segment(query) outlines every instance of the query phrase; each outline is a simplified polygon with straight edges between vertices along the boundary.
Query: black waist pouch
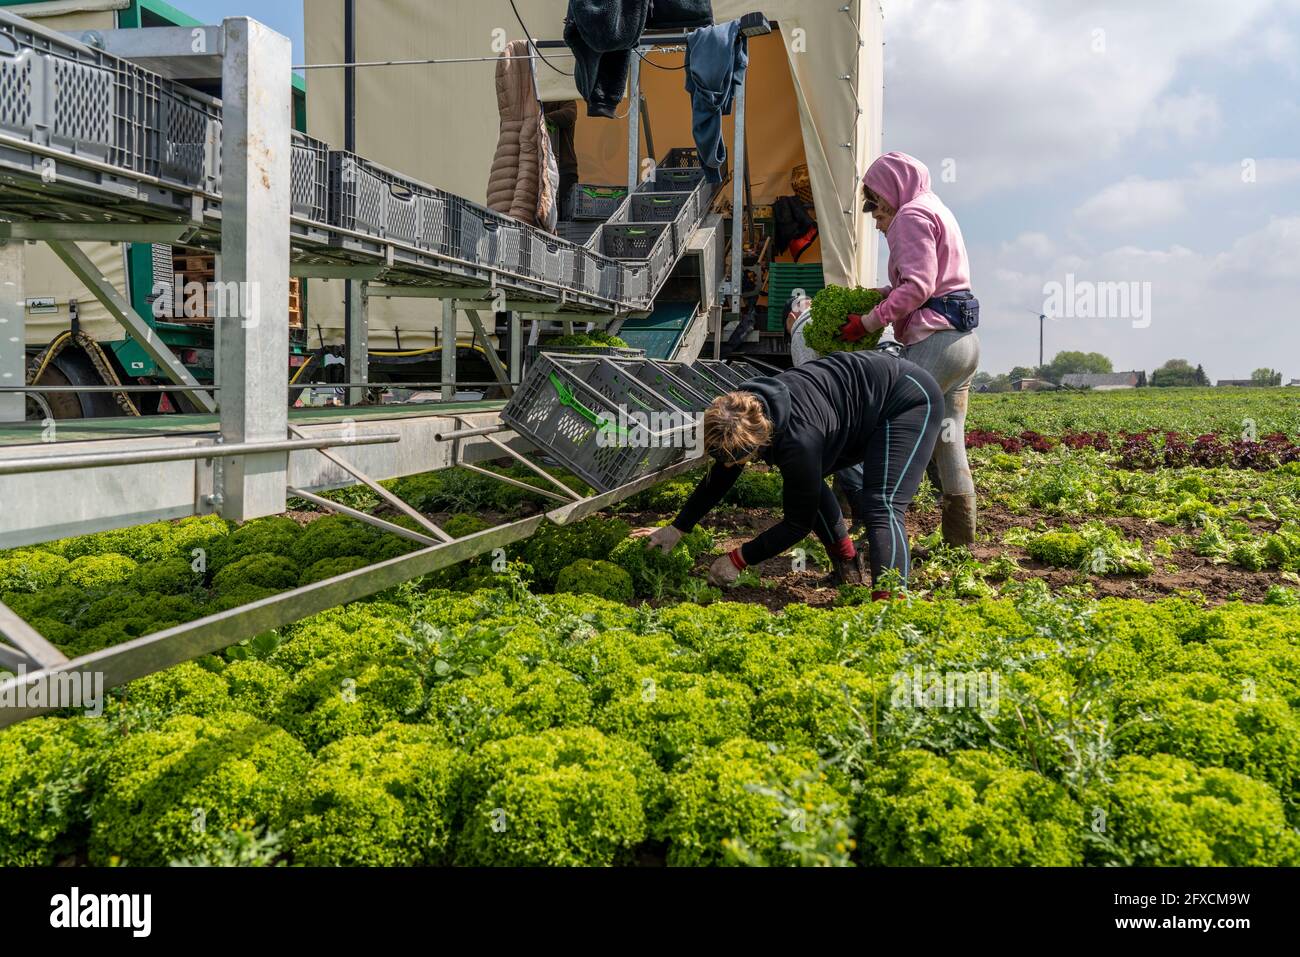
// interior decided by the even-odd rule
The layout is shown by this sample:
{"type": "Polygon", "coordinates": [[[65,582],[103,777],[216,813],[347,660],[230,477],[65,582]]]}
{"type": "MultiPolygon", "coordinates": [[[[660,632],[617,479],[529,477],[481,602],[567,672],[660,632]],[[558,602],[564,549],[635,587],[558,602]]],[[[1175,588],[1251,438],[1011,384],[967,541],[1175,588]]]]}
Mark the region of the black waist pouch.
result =
{"type": "Polygon", "coordinates": [[[955,330],[965,332],[973,331],[979,324],[979,302],[968,289],[929,299],[924,306],[943,315],[955,330]]]}

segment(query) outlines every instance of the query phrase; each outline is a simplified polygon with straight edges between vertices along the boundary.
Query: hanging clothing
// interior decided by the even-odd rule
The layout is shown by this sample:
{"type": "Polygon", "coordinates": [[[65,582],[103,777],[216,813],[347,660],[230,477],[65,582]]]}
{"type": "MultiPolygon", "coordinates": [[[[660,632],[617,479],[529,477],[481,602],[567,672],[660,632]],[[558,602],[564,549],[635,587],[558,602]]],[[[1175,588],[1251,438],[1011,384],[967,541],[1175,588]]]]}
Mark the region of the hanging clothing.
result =
{"type": "Polygon", "coordinates": [[[588,116],[614,118],[625,94],[632,51],[645,31],[651,0],[570,0],[563,38],[574,55],[574,77],[578,90],[588,104],[588,116]]]}
{"type": "Polygon", "coordinates": [[[733,21],[693,31],[688,37],[686,59],[686,90],[691,94],[694,138],[708,182],[722,183],[721,170],[728,157],[722,134],[722,116],[731,114],[736,92],[744,82],[748,62],[747,39],[740,31],[740,20],[733,21]]]}
{"type": "Polygon", "coordinates": [[[557,213],[558,175],[551,141],[543,120],[542,106],[538,98],[527,41],[519,40],[509,43],[496,65],[496,86],[500,119],[499,140],[490,173],[487,194],[487,207],[531,225],[553,228],[557,213]]]}
{"type": "Polygon", "coordinates": [[[774,248],[777,255],[782,255],[794,245],[793,255],[796,264],[817,234],[817,224],[808,213],[802,201],[796,196],[779,197],[773,204],[774,234],[774,248]],[[806,240],[800,244],[796,240],[806,240]]]}

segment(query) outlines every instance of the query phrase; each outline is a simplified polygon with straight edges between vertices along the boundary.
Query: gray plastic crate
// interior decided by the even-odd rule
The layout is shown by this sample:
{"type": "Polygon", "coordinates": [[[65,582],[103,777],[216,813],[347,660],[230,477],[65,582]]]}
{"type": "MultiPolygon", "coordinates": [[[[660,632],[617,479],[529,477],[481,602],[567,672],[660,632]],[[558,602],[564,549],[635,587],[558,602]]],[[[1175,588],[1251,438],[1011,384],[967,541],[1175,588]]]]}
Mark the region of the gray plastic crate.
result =
{"type": "Polygon", "coordinates": [[[109,162],[116,142],[116,60],[98,51],[6,13],[0,21],[0,128],[31,143],[44,145],[109,162]]]}
{"type": "Polygon", "coordinates": [[[568,286],[573,282],[575,250],[569,245],[549,237],[537,231],[533,231],[530,238],[531,248],[529,263],[529,272],[535,278],[552,284],[568,286]]]}
{"type": "Polygon", "coordinates": [[[584,287],[593,294],[612,301],[620,301],[622,277],[623,271],[621,263],[609,258],[590,253],[588,253],[584,269],[584,287]]]}
{"type": "Polygon", "coordinates": [[[328,223],[329,177],[329,147],[323,142],[312,138],[295,130],[292,135],[291,174],[291,205],[293,214],[321,223],[328,223]]]}
{"type": "Polygon", "coordinates": [[[503,422],[601,492],[613,490],[647,474],[667,468],[682,458],[686,443],[682,434],[673,432],[673,423],[683,424],[683,410],[633,377],[619,363],[607,358],[566,359],[544,353],[539,356],[520,387],[499,415],[503,422]],[[658,414],[650,429],[642,428],[627,413],[658,414]],[[656,427],[665,434],[654,435],[656,427]]]}
{"type": "Polygon", "coordinates": [[[601,226],[600,221],[584,221],[580,222],[558,222],[556,232],[559,237],[577,245],[587,245],[601,226]]]}
{"type": "Polygon", "coordinates": [[[657,359],[643,358],[625,360],[620,363],[636,378],[659,394],[664,396],[685,411],[698,415],[703,413],[709,406],[713,397],[704,393],[693,387],[673,370],[674,364],[657,359]]]}
{"type": "Polygon", "coordinates": [[[641,349],[607,346],[561,346],[542,344],[525,346],[525,362],[531,365],[541,354],[551,354],[565,356],[588,357],[607,356],[618,359],[629,359],[643,357],[645,351],[641,349]]]}
{"type": "Polygon", "coordinates": [[[417,244],[432,251],[445,254],[452,253],[451,243],[453,234],[452,207],[451,197],[439,190],[433,190],[419,197],[420,226],[417,244]]]}
{"type": "Polygon", "coordinates": [[[728,392],[740,387],[746,379],[732,368],[726,361],[699,359],[692,365],[696,370],[715,380],[720,387],[725,387],[728,392]]]}
{"type": "Polygon", "coordinates": [[[715,377],[707,375],[691,365],[683,362],[671,362],[656,360],[666,369],[696,392],[705,397],[710,403],[713,399],[732,391],[730,386],[724,387],[715,377]]]}
{"type": "Polygon", "coordinates": [[[331,151],[329,157],[330,225],[409,245],[421,245],[422,231],[421,198],[434,192],[431,188],[408,179],[386,168],[345,151],[331,151]]]}
{"type": "Polygon", "coordinates": [[[526,274],[525,249],[523,242],[523,224],[504,216],[496,215],[484,223],[487,232],[489,248],[489,264],[512,273],[522,275],[526,274]]]}
{"type": "Polygon", "coordinates": [[[622,204],[628,193],[627,186],[613,185],[585,184],[579,183],[574,187],[573,198],[570,202],[569,209],[574,220],[591,220],[604,221],[622,204]]]}
{"type": "Polygon", "coordinates": [[[494,266],[485,223],[496,215],[483,207],[458,197],[451,197],[452,207],[454,211],[452,247],[458,257],[469,262],[485,266],[494,266]]]}
{"type": "Polygon", "coordinates": [[[222,123],[220,102],[172,81],[163,79],[159,87],[159,117],[161,150],[160,177],[185,185],[201,187],[218,193],[220,189],[221,137],[222,123]]]}
{"type": "Polygon", "coordinates": [[[632,303],[648,303],[651,293],[651,268],[647,265],[632,263],[624,263],[621,301],[632,303]]]}

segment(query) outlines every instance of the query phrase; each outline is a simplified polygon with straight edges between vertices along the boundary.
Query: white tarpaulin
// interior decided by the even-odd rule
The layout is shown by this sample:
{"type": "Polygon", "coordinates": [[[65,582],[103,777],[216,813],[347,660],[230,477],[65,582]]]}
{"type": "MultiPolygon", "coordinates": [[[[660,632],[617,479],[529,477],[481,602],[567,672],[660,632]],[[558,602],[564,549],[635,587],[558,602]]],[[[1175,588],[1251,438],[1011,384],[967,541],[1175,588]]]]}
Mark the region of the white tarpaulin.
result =
{"type": "MultiPolygon", "coordinates": [[[[874,285],[877,238],[856,194],[858,177],[880,150],[883,81],[881,12],[876,0],[713,0],[715,20],[721,22],[759,9],[779,25],[778,35],[753,41],[747,91],[747,141],[754,202],[767,202],[790,193],[790,170],[801,161],[808,165],[820,232],[820,255],[828,283],[874,285]]],[[[356,69],[356,148],[360,154],[423,181],[482,202],[498,136],[498,114],[492,61],[356,69]]],[[[356,61],[490,57],[523,32],[507,0],[364,0],[357,4],[356,61]]],[[[641,68],[656,153],[692,144],[690,97],[685,91],[680,52],[649,57],[667,69],[641,68]]],[[[581,107],[576,142],[582,182],[621,183],[627,180],[627,99],[617,120],[588,118],[581,107]]],[[[431,303],[371,300],[371,343],[378,348],[392,344],[391,326],[400,325],[403,345],[429,345],[440,317],[431,303]]],[[[309,73],[308,129],[338,149],[344,146],[344,70],[314,70],[309,73]]],[[[307,63],[344,62],[343,3],[338,0],[305,0],[307,63]]],[[[535,39],[561,39],[567,0],[516,0],[516,6],[535,39]]],[[[342,326],[343,282],[312,281],[311,321],[337,340],[342,326]]],[[[539,62],[536,75],[544,101],[577,98],[572,79],[539,62]]],[[[571,73],[573,60],[562,47],[550,62],[571,73]]],[[[726,120],[723,135],[731,142],[732,121],[726,120]]],[[[802,261],[817,258],[816,246],[802,261]]]]}

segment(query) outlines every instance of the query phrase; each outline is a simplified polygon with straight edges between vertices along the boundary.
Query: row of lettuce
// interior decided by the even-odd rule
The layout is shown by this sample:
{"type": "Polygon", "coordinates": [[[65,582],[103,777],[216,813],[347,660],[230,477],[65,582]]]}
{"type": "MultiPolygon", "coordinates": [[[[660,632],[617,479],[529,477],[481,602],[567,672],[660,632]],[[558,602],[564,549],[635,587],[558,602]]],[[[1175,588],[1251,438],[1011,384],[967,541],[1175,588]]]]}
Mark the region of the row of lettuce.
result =
{"type": "Polygon", "coordinates": [[[672,865],[770,864],[866,865],[1300,865],[1300,609],[1059,599],[1032,582],[1010,598],[971,603],[898,601],[859,608],[766,610],[727,603],[635,609],[583,595],[534,596],[509,569],[492,587],[465,594],[411,584],[131,684],[113,694],[103,716],[40,717],[0,732],[0,864],[47,865],[71,856],[97,864],[288,863],[308,865],[603,865],[665,860],[672,865]]]}

